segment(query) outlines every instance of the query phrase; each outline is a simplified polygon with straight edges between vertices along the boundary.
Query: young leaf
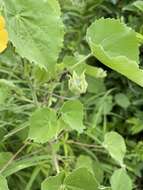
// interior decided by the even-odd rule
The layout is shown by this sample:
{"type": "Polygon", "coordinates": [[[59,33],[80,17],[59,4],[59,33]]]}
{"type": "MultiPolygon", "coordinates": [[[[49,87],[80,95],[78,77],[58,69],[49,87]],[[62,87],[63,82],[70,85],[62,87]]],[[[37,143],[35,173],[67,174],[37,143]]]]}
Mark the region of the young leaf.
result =
{"type": "Polygon", "coordinates": [[[123,108],[126,108],[124,109],[128,108],[129,104],[130,106],[130,102],[128,98],[125,94],[121,93],[119,93],[115,95],[115,100],[117,104],[123,108]]]}
{"type": "Polygon", "coordinates": [[[7,26],[9,34],[10,39],[13,44],[16,48],[17,52],[23,57],[27,58],[30,62],[34,62],[43,68],[53,69],[53,68],[57,61],[58,56],[62,46],[64,33],[63,24],[61,18],[60,19],[61,14],[59,5],[57,0],[47,0],[49,1],[43,0],[39,1],[31,0],[26,1],[24,0],[5,0],[5,9],[7,21],[7,26]]]}
{"type": "Polygon", "coordinates": [[[59,131],[60,131],[60,127],[58,121],[57,122],[56,112],[54,110],[47,108],[38,108],[32,115],[30,119],[30,124],[29,135],[28,135],[30,139],[34,140],[34,142],[41,143],[45,143],[55,137],[56,138],[59,131]]]}
{"type": "Polygon", "coordinates": [[[76,190],[80,189],[81,190],[98,190],[98,184],[95,178],[91,172],[89,172],[89,170],[85,168],[80,168],[74,171],[69,175],[65,178],[64,183],[67,187],[67,188],[70,187],[69,189],[76,190]]]}
{"type": "Polygon", "coordinates": [[[41,189],[42,190],[61,190],[63,185],[64,177],[65,177],[64,173],[61,173],[56,176],[47,178],[46,180],[42,182],[41,189]]]}
{"type": "Polygon", "coordinates": [[[103,144],[104,146],[108,151],[112,158],[116,160],[118,162],[119,162],[120,165],[123,165],[123,161],[126,151],[126,147],[123,137],[116,132],[110,132],[106,133],[106,134],[104,138],[104,142],[103,144]]]}
{"type": "Polygon", "coordinates": [[[125,25],[118,20],[114,19],[106,19],[102,18],[98,20],[97,20],[88,28],[87,35],[87,40],[91,48],[93,55],[98,59],[104,64],[114,70],[122,74],[131,80],[135,82],[141,86],[143,86],[143,70],[139,69],[139,53],[138,42],[135,31],[125,25]]]}
{"type": "Polygon", "coordinates": [[[112,190],[132,190],[132,182],[130,178],[127,174],[125,170],[126,169],[119,169],[115,171],[114,172],[112,176],[110,181],[112,190]]]}
{"type": "Polygon", "coordinates": [[[71,100],[73,101],[69,101],[65,102],[61,109],[62,117],[63,121],[67,124],[74,130],[79,131],[77,132],[81,133],[85,127],[83,124],[83,106],[81,102],[77,100],[71,100]]]}
{"type": "Polygon", "coordinates": [[[1,175],[0,176],[0,189],[3,190],[9,190],[6,179],[1,175]]]}

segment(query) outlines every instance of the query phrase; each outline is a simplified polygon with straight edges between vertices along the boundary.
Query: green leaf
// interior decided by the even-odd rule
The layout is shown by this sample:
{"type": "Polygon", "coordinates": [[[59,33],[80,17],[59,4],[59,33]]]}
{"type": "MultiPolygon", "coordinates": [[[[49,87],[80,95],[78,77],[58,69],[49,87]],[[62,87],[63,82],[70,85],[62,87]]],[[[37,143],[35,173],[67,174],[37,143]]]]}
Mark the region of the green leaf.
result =
{"type": "Polygon", "coordinates": [[[21,58],[20,57],[20,56],[15,53],[15,50],[12,45],[9,45],[7,49],[0,55],[0,62],[2,63],[6,63],[8,65],[12,65],[13,66],[18,62],[19,62],[21,58]]]}
{"type": "Polygon", "coordinates": [[[128,119],[127,122],[128,123],[130,124],[130,129],[129,129],[132,135],[134,135],[140,133],[142,130],[143,132],[143,122],[142,118],[136,117],[132,117],[128,119]]]}
{"type": "Polygon", "coordinates": [[[114,172],[112,176],[110,181],[112,190],[132,190],[132,182],[130,178],[127,174],[125,170],[126,169],[119,169],[115,171],[114,172]]]}
{"type": "Polygon", "coordinates": [[[41,143],[47,143],[45,142],[52,140],[50,139],[56,138],[60,130],[60,128],[59,123],[57,119],[56,112],[54,110],[47,108],[38,108],[32,115],[30,119],[30,124],[29,135],[28,135],[30,139],[34,140],[34,142],[41,143]]]}
{"type": "Polygon", "coordinates": [[[99,78],[103,78],[107,76],[106,70],[105,72],[102,68],[100,68],[86,64],[85,66],[86,72],[86,74],[92,77],[99,78]]]}
{"type": "Polygon", "coordinates": [[[83,107],[82,103],[78,100],[71,100],[73,101],[68,101],[64,103],[61,109],[62,117],[63,121],[70,126],[70,128],[79,132],[80,133],[84,130],[85,126],[83,124],[83,107]]]}
{"type": "Polygon", "coordinates": [[[136,1],[132,4],[137,8],[142,12],[143,12],[143,1],[139,0],[136,1]]]}
{"type": "Polygon", "coordinates": [[[0,189],[3,190],[9,190],[7,183],[7,181],[1,174],[0,177],[0,189]]]}
{"type": "Polygon", "coordinates": [[[96,161],[93,161],[93,167],[94,173],[96,180],[100,183],[102,183],[104,178],[104,172],[103,168],[101,164],[101,161],[100,163],[97,159],[96,161]]]}
{"type": "Polygon", "coordinates": [[[80,168],[74,171],[69,175],[65,178],[64,183],[67,187],[68,188],[74,190],[98,190],[98,184],[95,178],[91,172],[86,168],[80,168]]]}
{"type": "Polygon", "coordinates": [[[95,93],[96,94],[104,92],[106,89],[104,82],[104,80],[102,79],[98,79],[88,76],[86,78],[88,85],[87,91],[91,93],[95,93]]]}
{"type": "Polygon", "coordinates": [[[89,156],[81,155],[80,155],[77,160],[76,167],[77,168],[87,168],[89,172],[90,171],[91,173],[95,173],[93,171],[93,161],[89,156]]]}
{"type": "Polygon", "coordinates": [[[15,161],[5,169],[2,173],[4,177],[8,177],[14,174],[27,168],[34,167],[35,165],[35,167],[40,164],[46,164],[46,163],[48,164],[49,163],[50,165],[51,161],[51,154],[50,156],[47,152],[47,154],[41,155],[33,155],[29,157],[25,157],[15,161]]]}
{"type": "Polygon", "coordinates": [[[12,155],[12,153],[8,152],[0,152],[0,168],[1,168],[11,159],[12,155]]]}
{"type": "Polygon", "coordinates": [[[121,93],[119,93],[115,95],[115,100],[117,104],[123,108],[128,108],[128,107],[130,104],[130,102],[128,98],[125,94],[121,93]]]}
{"type": "Polygon", "coordinates": [[[64,173],[61,173],[56,176],[47,178],[46,180],[42,182],[41,189],[42,190],[61,190],[63,185],[64,177],[65,177],[64,173]]]}
{"type": "Polygon", "coordinates": [[[137,32],[136,31],[136,36],[138,40],[138,43],[142,45],[143,43],[143,35],[137,32]]]}
{"type": "MultiPolygon", "coordinates": [[[[113,107],[112,95],[107,95],[109,96],[102,97],[97,99],[96,102],[96,108],[97,112],[99,112],[104,115],[106,115],[110,113],[113,107]]],[[[96,118],[96,115],[95,116],[96,118]]]]}
{"type": "Polygon", "coordinates": [[[9,89],[8,89],[4,87],[0,87],[0,105],[4,105],[6,101],[9,96],[10,92],[9,94],[9,89]]]}
{"type": "Polygon", "coordinates": [[[16,51],[23,57],[27,58],[31,62],[33,62],[43,68],[53,69],[56,62],[63,43],[64,29],[62,21],[60,17],[61,15],[60,8],[57,0],[43,0],[39,1],[31,0],[26,1],[24,0],[5,0],[5,10],[6,14],[7,26],[8,31],[10,40],[16,48],[16,51]]]}
{"type": "Polygon", "coordinates": [[[105,134],[104,141],[103,146],[104,144],[104,146],[108,151],[112,158],[116,160],[121,166],[123,165],[123,161],[126,151],[126,147],[123,137],[116,132],[109,132],[105,134]]]}
{"type": "Polygon", "coordinates": [[[106,19],[102,18],[98,20],[97,20],[88,28],[87,35],[87,40],[91,48],[93,55],[104,64],[114,70],[122,74],[131,80],[135,82],[141,86],[143,86],[143,70],[139,69],[139,56],[138,39],[137,39],[135,31],[125,25],[118,20],[114,19],[106,19]]]}
{"type": "Polygon", "coordinates": [[[64,190],[62,189],[69,190],[98,190],[98,184],[93,174],[86,168],[80,168],[75,170],[66,177],[65,176],[63,172],[62,172],[56,176],[47,178],[42,184],[41,186],[41,190],[64,190]]]}
{"type": "Polygon", "coordinates": [[[103,170],[101,166],[99,160],[98,162],[98,158],[96,161],[91,159],[89,156],[84,155],[80,155],[77,160],[76,167],[77,168],[87,168],[87,170],[93,174],[98,182],[100,183],[101,182],[102,184],[103,176],[103,170]]]}

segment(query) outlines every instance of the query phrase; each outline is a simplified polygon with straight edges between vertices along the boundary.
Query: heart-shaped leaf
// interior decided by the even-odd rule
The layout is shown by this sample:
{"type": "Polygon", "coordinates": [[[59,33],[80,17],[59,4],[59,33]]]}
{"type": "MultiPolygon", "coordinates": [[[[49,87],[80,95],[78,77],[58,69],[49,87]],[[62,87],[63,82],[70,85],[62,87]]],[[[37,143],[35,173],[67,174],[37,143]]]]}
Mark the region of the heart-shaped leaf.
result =
{"type": "Polygon", "coordinates": [[[104,64],[109,67],[118,72],[122,74],[131,80],[135,82],[141,86],[143,86],[143,70],[139,69],[139,48],[138,41],[136,36],[136,32],[134,31],[123,23],[122,24],[119,20],[113,19],[106,19],[102,18],[98,20],[97,20],[88,28],[87,35],[87,40],[91,48],[93,55],[104,64]]]}
{"type": "Polygon", "coordinates": [[[34,142],[41,143],[45,143],[50,140],[57,136],[60,129],[60,126],[56,116],[56,112],[54,110],[47,108],[38,108],[32,115],[30,119],[30,126],[29,135],[28,135],[30,139],[34,140],[34,142]]]}
{"type": "Polygon", "coordinates": [[[112,176],[110,181],[112,189],[113,190],[132,190],[132,182],[126,171],[123,169],[119,169],[115,171],[114,172],[112,176]]]}
{"type": "Polygon", "coordinates": [[[5,0],[5,9],[7,21],[7,27],[10,39],[13,44],[16,48],[17,52],[23,57],[27,58],[30,62],[34,62],[43,68],[53,69],[53,68],[57,61],[58,56],[62,46],[63,41],[64,31],[62,21],[60,17],[61,16],[60,7],[57,0],[42,0],[38,1],[32,0],[5,0]]]}
{"type": "Polygon", "coordinates": [[[78,131],[80,133],[82,132],[85,127],[83,124],[83,106],[81,102],[77,100],[70,100],[72,101],[68,101],[64,103],[61,109],[62,117],[63,121],[72,129],[78,131]]]}
{"type": "Polygon", "coordinates": [[[122,136],[116,132],[110,132],[106,133],[106,134],[104,138],[104,142],[103,144],[104,146],[108,151],[112,158],[116,160],[120,165],[123,165],[123,161],[126,151],[126,146],[124,140],[122,136]]]}

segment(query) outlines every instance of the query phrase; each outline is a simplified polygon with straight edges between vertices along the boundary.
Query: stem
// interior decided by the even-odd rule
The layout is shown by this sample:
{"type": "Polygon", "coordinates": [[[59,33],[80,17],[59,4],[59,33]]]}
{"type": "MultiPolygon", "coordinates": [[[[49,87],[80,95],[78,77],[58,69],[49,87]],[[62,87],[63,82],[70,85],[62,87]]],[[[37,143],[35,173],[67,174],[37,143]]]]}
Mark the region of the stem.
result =
{"type": "Polygon", "coordinates": [[[89,148],[104,148],[102,146],[98,145],[91,144],[87,144],[75,141],[69,140],[70,141],[66,141],[68,142],[66,143],[73,144],[86,147],[89,148]]]}
{"type": "Polygon", "coordinates": [[[91,52],[90,54],[89,54],[82,59],[70,68],[72,69],[72,70],[76,68],[74,67],[76,67],[89,58],[92,54],[91,52]]]}
{"type": "Polygon", "coordinates": [[[93,135],[88,132],[85,132],[86,135],[90,137],[90,138],[94,140],[102,147],[103,147],[102,141],[100,141],[97,137],[93,135]]]}
{"type": "Polygon", "coordinates": [[[53,164],[58,175],[60,172],[59,165],[57,155],[55,150],[54,149],[53,145],[50,143],[51,148],[52,152],[52,156],[53,164]]]}
{"type": "Polygon", "coordinates": [[[35,107],[39,107],[38,99],[36,93],[35,87],[33,87],[32,89],[32,93],[34,104],[37,106],[35,107]]]}
{"type": "Polygon", "coordinates": [[[105,136],[107,129],[107,121],[105,113],[103,117],[104,117],[103,120],[104,118],[103,129],[103,133],[105,136]]]}
{"type": "Polygon", "coordinates": [[[39,104],[36,92],[36,85],[37,84],[33,83],[32,82],[28,77],[29,87],[30,87],[33,100],[33,104],[34,103],[36,107],[39,107],[39,104]]]}
{"type": "Polygon", "coordinates": [[[57,174],[60,173],[59,164],[58,163],[57,154],[55,152],[53,155],[53,161],[57,174]]]}

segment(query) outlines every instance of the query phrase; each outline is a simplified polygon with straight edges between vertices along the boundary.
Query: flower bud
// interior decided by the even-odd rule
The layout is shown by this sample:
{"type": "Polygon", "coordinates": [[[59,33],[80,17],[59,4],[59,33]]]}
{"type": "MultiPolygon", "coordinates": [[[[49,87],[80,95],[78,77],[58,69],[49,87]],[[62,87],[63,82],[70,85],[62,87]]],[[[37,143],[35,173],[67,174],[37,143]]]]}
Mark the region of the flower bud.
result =
{"type": "Polygon", "coordinates": [[[79,95],[86,92],[88,84],[86,81],[85,77],[85,73],[84,72],[80,75],[76,75],[78,74],[74,71],[73,70],[73,75],[71,76],[70,77],[68,84],[69,88],[74,94],[79,95]]]}

